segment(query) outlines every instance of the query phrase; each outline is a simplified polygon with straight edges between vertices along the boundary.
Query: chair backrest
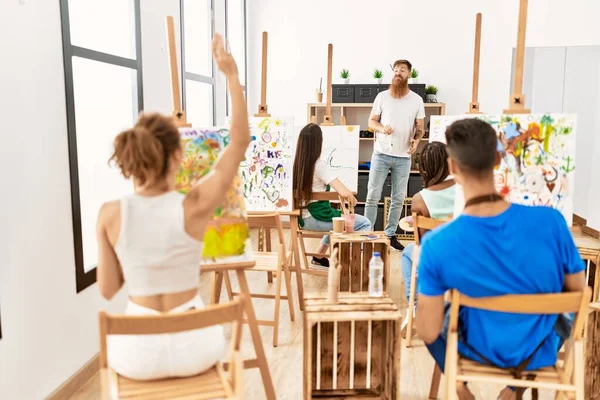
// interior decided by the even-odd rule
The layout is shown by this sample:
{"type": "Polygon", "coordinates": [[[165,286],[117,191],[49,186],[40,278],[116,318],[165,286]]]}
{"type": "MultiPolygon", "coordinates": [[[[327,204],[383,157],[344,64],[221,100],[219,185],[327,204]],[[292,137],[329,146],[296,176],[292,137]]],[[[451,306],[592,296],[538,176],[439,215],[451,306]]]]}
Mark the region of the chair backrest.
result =
{"type": "Polygon", "coordinates": [[[243,307],[241,299],[236,299],[228,303],[208,306],[201,310],[192,310],[179,313],[143,316],[137,315],[122,315],[108,314],[102,309],[99,313],[100,343],[100,368],[107,367],[106,335],[144,335],[183,332],[231,322],[233,322],[234,326],[232,339],[235,349],[239,348],[239,337],[243,319],[243,307]]]}
{"type": "Polygon", "coordinates": [[[474,298],[465,295],[454,289],[451,292],[451,304],[450,327],[456,329],[457,325],[459,306],[508,313],[551,315],[563,313],[575,313],[576,317],[573,327],[572,335],[574,339],[580,339],[583,334],[584,323],[587,316],[587,311],[591,298],[591,288],[585,287],[582,291],[572,292],[537,294],[521,294],[474,298]]]}
{"type": "MultiPolygon", "coordinates": [[[[278,240],[279,241],[278,248],[283,246],[283,251],[286,251],[284,231],[283,230],[283,225],[281,219],[281,215],[278,213],[248,213],[247,218],[249,228],[269,229],[274,228],[277,230],[278,240]]],[[[266,248],[270,248],[270,246],[266,248]]]]}
{"type": "MultiPolygon", "coordinates": [[[[320,201],[318,200],[339,201],[342,206],[342,210],[346,215],[349,212],[353,213],[353,210],[349,211],[349,210],[345,208],[345,203],[349,203],[347,198],[340,195],[336,191],[331,191],[327,192],[312,192],[310,200],[320,201]]],[[[299,197],[296,190],[294,193],[294,199],[298,199],[299,197]]]]}
{"type": "Polygon", "coordinates": [[[416,213],[412,213],[414,231],[415,235],[415,244],[419,245],[422,237],[425,232],[436,228],[442,225],[448,221],[421,216],[416,213]]]}

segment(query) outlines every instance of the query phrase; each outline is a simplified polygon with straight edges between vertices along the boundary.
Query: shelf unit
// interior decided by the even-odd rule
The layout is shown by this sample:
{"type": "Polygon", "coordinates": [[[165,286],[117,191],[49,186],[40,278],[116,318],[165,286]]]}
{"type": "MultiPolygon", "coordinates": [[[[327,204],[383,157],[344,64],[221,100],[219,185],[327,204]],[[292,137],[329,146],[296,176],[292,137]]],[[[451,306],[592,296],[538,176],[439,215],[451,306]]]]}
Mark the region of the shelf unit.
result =
{"type": "MultiPolygon", "coordinates": [[[[361,131],[368,130],[368,119],[373,106],[373,103],[332,103],[331,108],[332,119],[334,124],[340,125],[345,118],[346,125],[359,125],[361,131]]],[[[417,150],[418,153],[421,147],[429,140],[429,121],[431,115],[445,115],[446,103],[425,103],[425,134],[417,150]]],[[[410,199],[422,186],[422,181],[414,158],[413,158],[406,197],[410,199]]],[[[314,116],[315,122],[320,124],[323,120],[326,109],[326,103],[307,103],[307,122],[311,121],[314,116]]],[[[359,145],[359,159],[361,163],[365,161],[370,161],[374,146],[375,138],[360,138],[359,145]]],[[[366,192],[361,186],[368,182],[368,170],[358,170],[359,188],[357,198],[358,201],[357,208],[364,207],[366,192]]],[[[382,230],[384,226],[383,219],[384,215],[384,199],[390,195],[385,193],[385,188],[380,202],[377,222],[375,228],[377,230],[382,230]]],[[[392,179],[388,174],[388,180],[392,179]]],[[[386,185],[390,184],[386,179],[386,185]]]]}

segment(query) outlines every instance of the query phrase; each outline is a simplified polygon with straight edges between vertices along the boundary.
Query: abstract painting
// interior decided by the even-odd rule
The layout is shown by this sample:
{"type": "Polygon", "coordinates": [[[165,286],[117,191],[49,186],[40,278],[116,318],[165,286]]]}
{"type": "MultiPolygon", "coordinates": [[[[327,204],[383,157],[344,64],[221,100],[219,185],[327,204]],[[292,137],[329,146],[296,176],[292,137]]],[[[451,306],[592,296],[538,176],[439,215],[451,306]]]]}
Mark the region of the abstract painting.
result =
{"type": "Polygon", "coordinates": [[[242,191],[248,211],[292,211],[293,187],[292,173],[293,169],[295,141],[293,135],[293,118],[257,117],[250,117],[251,143],[248,147],[245,158],[240,165],[240,173],[242,181],[242,191]]]}
{"type": "Polygon", "coordinates": [[[359,141],[359,136],[360,126],[321,126],[323,134],[323,142],[321,155],[321,159],[325,162],[337,172],[339,178],[351,191],[356,192],[358,188],[359,141]]]}
{"type": "MultiPolygon", "coordinates": [[[[213,219],[208,225],[205,231],[202,256],[207,262],[229,262],[250,259],[251,248],[248,244],[250,239],[245,206],[242,190],[242,181],[238,174],[222,202],[216,209],[213,219]]],[[[178,172],[176,179],[176,189],[182,193],[187,194],[195,184],[212,170],[212,166],[229,142],[230,138],[228,128],[180,128],[180,133],[184,150],[182,166],[178,172]]]]}
{"type": "MultiPolygon", "coordinates": [[[[494,171],[496,190],[509,202],[533,206],[547,206],[560,210],[568,224],[572,225],[574,184],[574,177],[576,165],[575,156],[576,116],[571,114],[515,114],[513,115],[480,115],[431,117],[431,141],[445,142],[445,129],[455,120],[466,118],[478,118],[490,123],[497,133],[497,150],[500,154],[501,161],[494,171]]],[[[464,198],[458,200],[464,203],[464,198]]]]}

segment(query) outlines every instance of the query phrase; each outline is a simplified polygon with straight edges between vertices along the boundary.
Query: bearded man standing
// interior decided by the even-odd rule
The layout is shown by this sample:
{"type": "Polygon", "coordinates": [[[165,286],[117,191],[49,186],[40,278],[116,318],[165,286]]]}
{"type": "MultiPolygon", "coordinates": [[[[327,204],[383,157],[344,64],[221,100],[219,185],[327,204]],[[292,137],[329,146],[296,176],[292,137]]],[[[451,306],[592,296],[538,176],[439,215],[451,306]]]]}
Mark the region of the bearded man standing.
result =
{"type": "Polygon", "coordinates": [[[411,155],[415,153],[419,142],[424,133],[424,121],[425,113],[423,99],[408,88],[408,81],[412,67],[411,63],[406,60],[398,60],[393,64],[394,76],[388,90],[380,92],[375,99],[369,121],[369,127],[375,131],[376,140],[374,146],[369,174],[368,191],[365,209],[365,215],[375,227],[377,216],[378,204],[381,198],[383,186],[390,171],[392,184],[391,197],[391,203],[384,232],[390,239],[390,243],[393,248],[400,251],[403,247],[396,237],[396,231],[400,218],[409,179],[411,163],[411,155]]]}

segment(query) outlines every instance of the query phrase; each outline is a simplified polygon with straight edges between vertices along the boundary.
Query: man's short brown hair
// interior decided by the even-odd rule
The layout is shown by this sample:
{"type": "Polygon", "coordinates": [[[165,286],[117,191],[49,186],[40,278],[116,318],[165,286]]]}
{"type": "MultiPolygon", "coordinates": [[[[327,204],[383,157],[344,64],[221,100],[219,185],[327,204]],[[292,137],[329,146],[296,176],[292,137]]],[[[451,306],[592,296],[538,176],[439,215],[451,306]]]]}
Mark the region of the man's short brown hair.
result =
{"type": "Polygon", "coordinates": [[[400,65],[406,65],[409,71],[413,70],[412,69],[412,65],[408,60],[404,59],[396,60],[393,66],[395,68],[400,65]]]}

